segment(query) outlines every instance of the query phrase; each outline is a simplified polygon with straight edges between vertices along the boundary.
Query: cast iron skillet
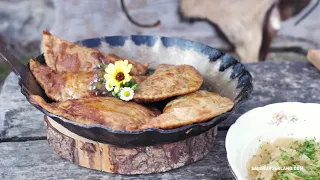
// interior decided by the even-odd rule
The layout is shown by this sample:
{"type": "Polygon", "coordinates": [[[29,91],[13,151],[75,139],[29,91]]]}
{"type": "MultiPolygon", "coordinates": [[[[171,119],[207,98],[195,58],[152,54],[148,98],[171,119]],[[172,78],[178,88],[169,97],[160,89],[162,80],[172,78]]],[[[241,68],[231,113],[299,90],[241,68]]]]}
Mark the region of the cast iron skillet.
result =
{"type": "MultiPolygon", "coordinates": [[[[204,88],[230,98],[234,100],[236,106],[230,111],[220,115],[206,122],[192,124],[177,128],[168,130],[163,130],[154,128],[136,131],[114,130],[102,125],[83,125],[48,112],[38,105],[32,103],[29,98],[30,94],[40,95],[48,102],[52,102],[46,95],[43,90],[35,80],[28,67],[23,65],[18,61],[3,47],[1,47],[2,57],[7,62],[19,78],[19,83],[22,93],[32,105],[64,127],[79,135],[95,141],[126,147],[155,145],[180,141],[190,137],[198,135],[212,128],[228,118],[242,103],[248,99],[253,88],[252,83],[252,78],[245,66],[232,57],[214,48],[198,43],[177,38],[173,38],[150,36],[131,35],[133,36],[117,36],[87,39],[76,43],[92,48],[97,48],[108,53],[115,53],[121,57],[133,59],[142,62],[149,62],[151,69],[162,63],[175,64],[187,64],[192,65],[199,70],[204,78],[204,88]]],[[[43,53],[35,58],[38,62],[45,63],[43,53]]]]}

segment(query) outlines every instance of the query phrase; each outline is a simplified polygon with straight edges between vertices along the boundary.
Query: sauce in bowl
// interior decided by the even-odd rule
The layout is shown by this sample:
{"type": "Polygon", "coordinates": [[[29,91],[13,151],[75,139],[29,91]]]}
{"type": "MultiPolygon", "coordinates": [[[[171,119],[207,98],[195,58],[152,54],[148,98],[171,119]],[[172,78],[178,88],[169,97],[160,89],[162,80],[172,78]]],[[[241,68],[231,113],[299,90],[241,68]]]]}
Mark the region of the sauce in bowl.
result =
{"type": "Polygon", "coordinates": [[[272,142],[267,141],[262,143],[256,154],[247,162],[248,175],[248,179],[253,180],[274,180],[278,179],[282,180],[301,180],[299,179],[313,180],[320,179],[320,142],[316,142],[316,139],[306,139],[284,138],[278,138],[272,142]]]}

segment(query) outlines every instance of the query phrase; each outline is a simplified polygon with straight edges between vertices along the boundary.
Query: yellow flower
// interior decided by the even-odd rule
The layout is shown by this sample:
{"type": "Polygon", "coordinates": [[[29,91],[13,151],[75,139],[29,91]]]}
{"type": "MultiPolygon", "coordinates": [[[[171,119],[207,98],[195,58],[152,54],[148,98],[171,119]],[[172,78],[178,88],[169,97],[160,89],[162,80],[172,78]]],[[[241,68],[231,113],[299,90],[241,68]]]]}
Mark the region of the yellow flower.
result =
{"type": "Polygon", "coordinates": [[[106,73],[104,76],[104,77],[108,83],[112,86],[114,86],[114,90],[117,94],[119,92],[121,84],[123,84],[130,81],[132,78],[129,74],[131,70],[132,66],[132,64],[128,64],[128,60],[123,60],[125,61],[116,61],[115,64],[111,64],[111,62],[106,69],[105,68],[106,73]]]}

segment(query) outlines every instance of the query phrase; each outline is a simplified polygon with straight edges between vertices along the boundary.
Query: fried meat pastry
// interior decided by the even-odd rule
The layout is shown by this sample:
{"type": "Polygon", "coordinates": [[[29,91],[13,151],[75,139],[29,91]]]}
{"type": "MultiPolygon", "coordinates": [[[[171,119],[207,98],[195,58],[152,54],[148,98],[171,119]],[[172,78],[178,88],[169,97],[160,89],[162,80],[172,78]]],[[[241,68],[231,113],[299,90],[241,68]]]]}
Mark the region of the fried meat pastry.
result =
{"type": "Polygon", "coordinates": [[[148,76],[132,76],[132,78],[135,82],[139,84],[146,80],[148,76]]]}
{"type": "Polygon", "coordinates": [[[133,102],[126,102],[113,97],[97,97],[85,98],[74,100],[68,100],[63,102],[53,103],[49,104],[43,100],[40,96],[34,95],[30,95],[31,102],[39,105],[50,113],[55,114],[70,120],[83,124],[87,125],[91,125],[98,124],[106,126],[114,130],[135,130],[143,124],[144,124],[157,115],[158,113],[147,108],[143,106],[133,102]]]}
{"type": "MultiPolygon", "coordinates": [[[[29,65],[32,73],[36,80],[45,91],[48,97],[53,100],[58,101],[64,101],[70,99],[79,99],[83,97],[88,97],[97,96],[95,91],[89,89],[90,83],[94,80],[94,76],[98,74],[98,71],[86,72],[70,72],[56,73],[50,68],[46,66],[38,64],[35,60],[31,59],[29,65]]],[[[133,80],[134,80],[138,83],[142,83],[148,76],[132,76],[133,80]]]]}
{"type": "Polygon", "coordinates": [[[154,73],[158,73],[156,72],[167,70],[175,66],[176,65],[164,64],[159,64],[156,68],[154,72],[154,73]]]}
{"type": "Polygon", "coordinates": [[[148,77],[148,78],[138,85],[138,89],[135,93],[133,100],[137,102],[153,102],[163,100],[170,97],[181,95],[193,92],[198,90],[203,83],[203,79],[200,73],[193,67],[189,65],[179,65],[175,66],[171,65],[159,65],[156,69],[154,73],[148,77]]]}
{"type": "Polygon", "coordinates": [[[232,109],[234,104],[231,100],[225,97],[222,97],[215,93],[206,91],[205,90],[201,90],[186,95],[180,96],[173,100],[168,103],[165,107],[162,114],[154,118],[150,121],[140,127],[140,129],[153,128],[165,129],[169,129],[186,125],[199,122],[203,122],[213,118],[232,109]]]}
{"type": "Polygon", "coordinates": [[[56,101],[64,101],[70,99],[77,99],[85,97],[95,96],[95,92],[89,89],[91,80],[92,82],[96,73],[97,74],[99,72],[72,72],[56,73],[50,68],[46,66],[38,64],[34,59],[30,59],[29,65],[30,69],[36,80],[45,91],[48,97],[56,101]]]}
{"type": "MultiPolygon", "coordinates": [[[[96,65],[102,63],[102,62],[106,64],[113,63],[119,60],[123,60],[124,59],[112,54],[107,54],[100,51],[96,49],[89,48],[72,43],[59,38],[59,37],[53,35],[46,29],[43,33],[43,47],[45,60],[47,65],[53,70],[57,72],[69,72],[84,71],[86,72],[94,70],[96,65]]],[[[141,75],[145,75],[148,67],[148,63],[139,63],[128,59],[129,63],[133,65],[130,74],[136,76],[141,75]]]]}

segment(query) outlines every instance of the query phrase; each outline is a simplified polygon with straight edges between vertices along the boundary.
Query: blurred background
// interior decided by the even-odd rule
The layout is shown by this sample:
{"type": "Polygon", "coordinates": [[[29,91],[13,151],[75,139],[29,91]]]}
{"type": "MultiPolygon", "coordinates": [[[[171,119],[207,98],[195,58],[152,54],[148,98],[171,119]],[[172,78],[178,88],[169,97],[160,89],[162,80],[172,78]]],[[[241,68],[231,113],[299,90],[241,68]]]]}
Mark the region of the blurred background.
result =
{"type": "MultiPolygon", "coordinates": [[[[41,46],[42,30],[47,29],[52,33],[66,40],[73,41],[89,38],[103,36],[139,34],[173,37],[178,37],[202,43],[222,50],[232,55],[244,63],[258,63],[262,61],[306,61],[305,52],[309,49],[319,49],[320,39],[320,13],[319,0],[222,0],[111,0],[0,0],[0,42],[4,44],[25,64],[33,57],[41,53],[41,46]]],[[[5,78],[11,70],[0,60],[0,89],[5,78]]]]}

